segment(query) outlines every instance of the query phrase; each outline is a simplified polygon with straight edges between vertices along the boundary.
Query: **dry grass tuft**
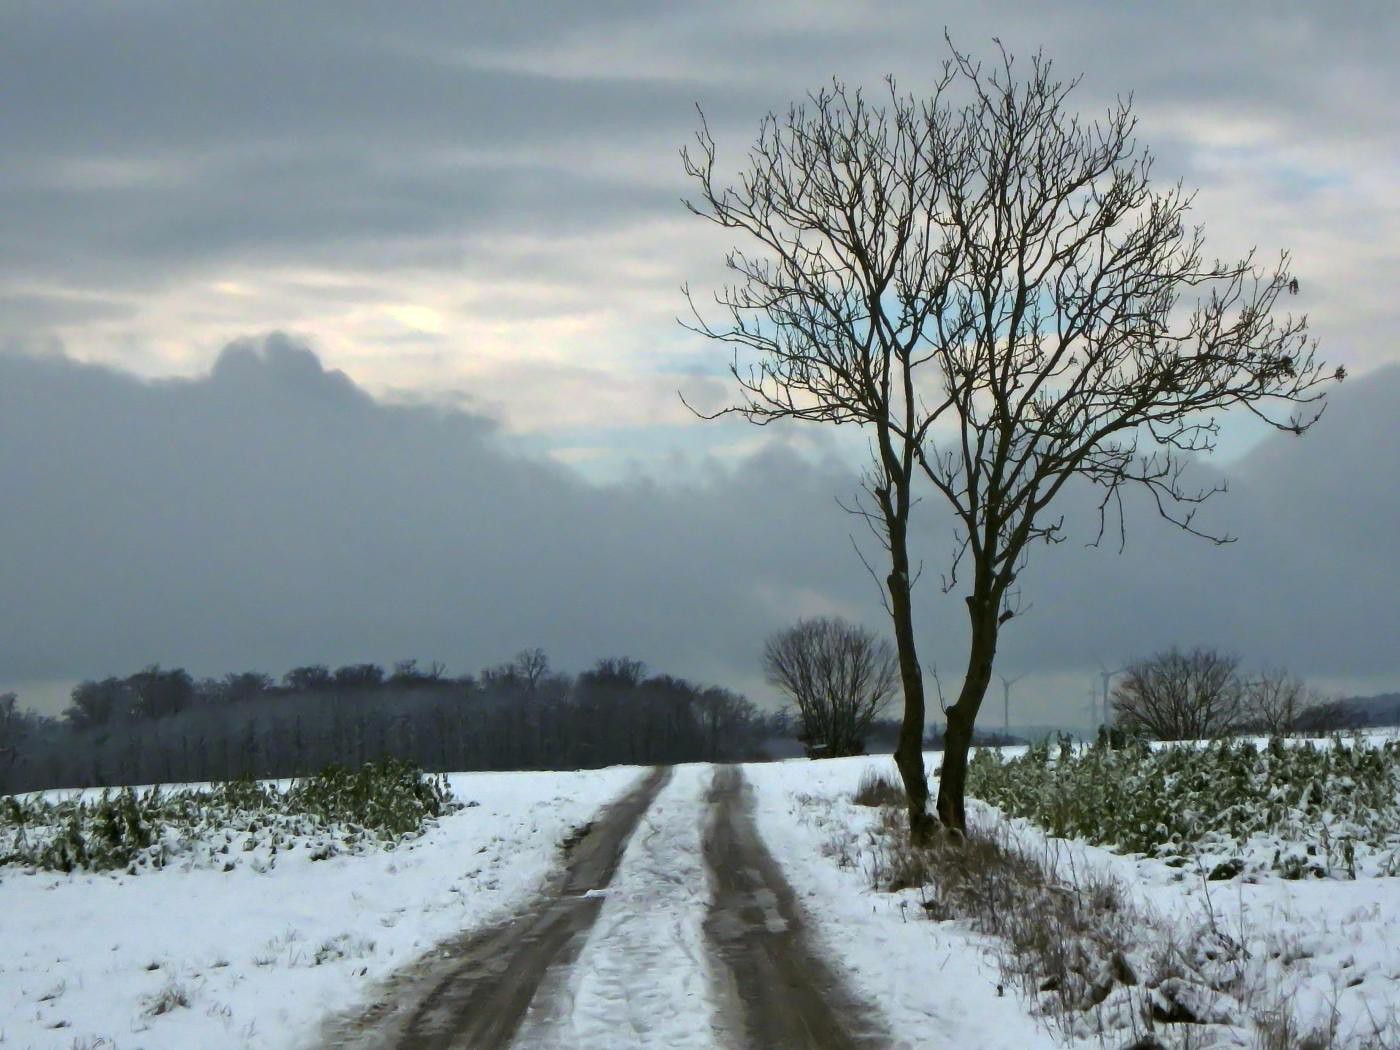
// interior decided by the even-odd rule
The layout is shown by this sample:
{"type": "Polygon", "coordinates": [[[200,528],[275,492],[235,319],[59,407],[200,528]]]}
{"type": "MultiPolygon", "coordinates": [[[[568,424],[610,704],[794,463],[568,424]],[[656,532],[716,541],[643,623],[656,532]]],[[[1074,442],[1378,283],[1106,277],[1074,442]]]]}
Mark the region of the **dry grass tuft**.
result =
{"type": "Polygon", "coordinates": [[[169,1013],[176,1009],[189,1007],[190,1001],[188,993],[184,986],[178,983],[171,981],[158,993],[149,1000],[145,1012],[148,1017],[154,1017],[169,1013]]]}
{"type": "Polygon", "coordinates": [[[857,805],[871,807],[887,806],[896,807],[903,805],[905,800],[905,794],[903,786],[897,775],[871,767],[866,769],[861,778],[852,800],[857,805]]]}

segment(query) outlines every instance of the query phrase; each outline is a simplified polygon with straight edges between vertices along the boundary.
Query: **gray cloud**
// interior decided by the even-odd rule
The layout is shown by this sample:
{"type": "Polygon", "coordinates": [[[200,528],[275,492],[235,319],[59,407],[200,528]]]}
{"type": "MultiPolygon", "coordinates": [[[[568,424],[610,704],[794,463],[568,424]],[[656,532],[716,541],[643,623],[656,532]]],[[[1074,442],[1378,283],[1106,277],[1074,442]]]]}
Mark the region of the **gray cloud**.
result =
{"type": "MultiPolygon", "coordinates": [[[[683,483],[588,484],[566,467],[519,454],[489,420],[460,411],[381,403],[285,335],[226,347],[211,372],[196,379],[153,382],[59,357],[0,354],[0,600],[0,684],[127,671],[156,660],[210,673],[252,666],[277,671],[307,660],[439,658],[462,670],[540,643],[565,667],[624,651],[664,669],[745,687],[757,681],[757,651],[764,634],[803,612],[835,610],[879,625],[874,588],[849,546],[855,524],[835,506],[856,484],[847,467],[771,444],[733,466],[712,463],[683,483]]],[[[1400,533],[1400,463],[1394,455],[1400,367],[1344,384],[1322,424],[1304,440],[1274,437],[1230,471],[1232,490],[1215,507],[1213,523],[1239,534],[1239,543],[1216,549],[1133,512],[1125,555],[1083,548],[1084,531],[1060,547],[1037,552],[1026,578],[1027,612],[1007,627],[1003,665],[1052,678],[1174,642],[1214,644],[1311,675],[1394,680],[1400,676],[1394,537],[1400,533]]],[[[960,601],[933,586],[950,543],[942,514],[931,503],[917,545],[927,565],[920,615],[927,656],[949,680],[959,666],[964,635],[960,601]]],[[[1041,717],[1065,716],[1067,698],[1046,692],[1039,699],[1041,717]]],[[[1068,512],[1084,524],[1088,504],[1075,499],[1068,512]]]]}
{"type": "MultiPolygon", "coordinates": [[[[1042,44],[1067,73],[1085,72],[1078,103],[1090,112],[1119,92],[1136,91],[1147,139],[1165,156],[1160,174],[1210,186],[1244,178],[1261,210],[1252,229],[1224,231],[1231,244],[1306,230],[1320,193],[1320,169],[1393,170],[1400,140],[1385,101],[1400,95],[1400,29],[1387,2],[1334,9],[1278,3],[1105,6],[1085,0],[1057,5],[725,4],[684,11],[639,4],[297,5],[293,7],[149,3],[12,5],[0,14],[0,136],[9,159],[0,179],[0,279],[26,295],[47,284],[96,295],[167,288],[231,267],[274,263],[394,273],[416,265],[449,282],[474,269],[491,268],[498,279],[537,275],[540,259],[580,253],[574,238],[629,225],[653,230],[629,249],[668,292],[693,272],[700,233],[683,246],[661,224],[676,221],[685,185],[674,153],[695,129],[693,103],[703,102],[724,142],[745,145],[760,115],[836,75],[872,85],[887,71],[917,92],[931,81],[945,25],[960,43],[985,55],[995,34],[1023,56],[1042,44]],[[1201,135],[1226,120],[1243,141],[1225,154],[1247,161],[1245,175],[1223,176],[1201,135]],[[1250,127],[1275,129],[1291,155],[1248,158],[1250,127]],[[504,240],[523,234],[540,243],[533,253],[511,252],[504,240]],[[1284,230],[1266,216],[1268,199],[1287,217],[1284,230]]],[[[1311,278],[1337,302],[1335,327],[1354,359],[1395,354],[1365,340],[1393,326],[1393,309],[1348,310],[1357,292],[1329,286],[1320,251],[1311,278]],[[1365,338],[1346,339],[1353,322],[1365,338]]],[[[1393,194],[1375,186],[1348,188],[1335,222],[1395,217],[1393,194]]],[[[90,310],[75,298],[70,313],[44,315],[70,338],[97,337],[90,310]]],[[[604,297],[611,277],[565,272],[548,276],[569,294],[604,297]]],[[[1205,195],[1198,212],[1228,228],[1236,202],[1205,195]]],[[[33,331],[0,317],[7,334],[33,331]]],[[[284,320],[248,316],[251,327],[284,320]]]]}
{"type": "MultiPolygon", "coordinates": [[[[649,486],[591,487],[560,467],[516,456],[496,441],[493,425],[477,416],[432,408],[381,405],[286,338],[272,336],[264,346],[233,344],[204,379],[155,383],[61,359],[0,356],[0,486],[7,495],[3,547],[22,555],[4,560],[0,592],[17,600],[5,602],[0,674],[16,680],[92,673],[150,657],[209,667],[425,652],[468,666],[537,642],[576,662],[618,648],[697,669],[719,650],[747,654],[743,623],[772,615],[802,573],[781,533],[829,508],[834,478],[779,451],[756,460],[725,486],[723,506],[710,506],[706,495],[649,486]],[[794,502],[760,523],[741,511],[777,481],[794,502]],[[725,607],[738,614],[706,629],[699,623],[725,607]],[[752,588],[775,592],[758,611],[752,588]]],[[[817,535],[836,547],[845,524],[833,518],[817,535]]]]}

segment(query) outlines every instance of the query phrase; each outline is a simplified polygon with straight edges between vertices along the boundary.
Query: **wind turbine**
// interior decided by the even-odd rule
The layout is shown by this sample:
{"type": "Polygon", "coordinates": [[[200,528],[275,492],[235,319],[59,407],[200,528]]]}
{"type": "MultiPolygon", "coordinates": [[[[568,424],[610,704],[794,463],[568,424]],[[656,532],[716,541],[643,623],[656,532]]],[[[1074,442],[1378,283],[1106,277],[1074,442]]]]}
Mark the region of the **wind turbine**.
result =
{"type": "Polygon", "coordinates": [[[1127,669],[1126,665],[1111,670],[1106,668],[1102,661],[1097,661],[1099,666],[1102,685],[1103,725],[1107,728],[1111,728],[1112,722],[1109,693],[1109,685],[1113,676],[1127,669]]]}
{"type": "Polygon", "coordinates": [[[1015,684],[1027,675],[1028,671],[1013,678],[1008,679],[1005,675],[997,674],[1002,681],[1004,693],[1004,730],[1009,736],[1009,699],[1011,686],[1015,684]]]}

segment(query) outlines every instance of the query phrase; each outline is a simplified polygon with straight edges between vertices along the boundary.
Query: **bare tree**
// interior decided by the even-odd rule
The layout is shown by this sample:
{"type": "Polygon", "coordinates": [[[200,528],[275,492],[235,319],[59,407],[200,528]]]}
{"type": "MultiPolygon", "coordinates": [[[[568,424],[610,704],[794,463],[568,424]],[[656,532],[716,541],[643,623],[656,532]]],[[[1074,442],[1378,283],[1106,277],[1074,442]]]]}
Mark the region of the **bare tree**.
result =
{"type": "Polygon", "coordinates": [[[1245,685],[1245,700],[1250,728],[1274,736],[1282,736],[1296,731],[1305,712],[1319,704],[1320,700],[1299,676],[1282,669],[1270,669],[1247,681],[1245,685]]]}
{"type": "Polygon", "coordinates": [[[425,667],[420,667],[417,659],[410,658],[395,662],[387,683],[393,688],[427,688],[435,686],[442,681],[446,671],[446,665],[439,661],[432,661],[425,667]]]}
{"type": "Polygon", "coordinates": [[[809,754],[831,757],[864,754],[864,740],[872,722],[889,706],[899,680],[899,668],[894,647],[868,630],[839,618],[806,619],[768,638],[762,659],[769,681],[784,692],[796,707],[809,754]]]}
{"type": "Polygon", "coordinates": [[[700,694],[696,702],[696,718],[703,741],[703,752],[706,761],[717,762],[726,735],[733,735],[736,728],[747,727],[753,716],[752,704],[744,697],[722,687],[709,687],[700,694]]]}
{"type": "Polygon", "coordinates": [[[548,674],[550,669],[548,656],[542,648],[537,647],[532,649],[523,650],[515,656],[514,666],[519,676],[525,681],[527,690],[533,693],[548,674]]]}
{"type": "Polygon", "coordinates": [[[533,694],[550,673],[549,659],[544,649],[536,647],[519,651],[511,661],[483,669],[481,677],[484,685],[494,687],[503,685],[516,687],[525,694],[533,694]]]}
{"type": "Polygon", "coordinates": [[[127,682],[132,694],[132,713],[142,718],[163,718],[176,714],[188,707],[193,700],[195,693],[194,683],[188,672],[181,668],[163,670],[159,665],[153,664],[128,677],[127,682]]]}
{"type": "Polygon", "coordinates": [[[333,677],[329,669],[323,665],[309,665],[292,669],[283,676],[283,687],[291,692],[300,693],[330,690],[333,686],[333,677]]]}
{"type": "Polygon", "coordinates": [[[128,680],[110,676],[100,681],[92,680],[82,682],[72,690],[70,706],[64,710],[64,717],[68,724],[78,729],[97,727],[124,720],[130,716],[133,704],[133,690],[128,680]]]}
{"type": "Polygon", "coordinates": [[[837,82],[764,122],[736,182],[727,186],[717,170],[716,147],[703,118],[696,149],[683,151],[684,166],[699,186],[691,211],[746,239],[725,258],[734,280],[715,294],[720,316],[710,321],[692,298],[692,329],[735,348],[731,370],[742,395],[730,411],[762,425],[784,418],[861,427],[871,434],[872,460],[856,510],[869,522],[887,554],[878,577],[893,622],[906,705],[896,757],[908,796],[911,831],[917,840],[932,830],[920,748],[926,706],[912,618],[908,525],[916,475],[946,500],[957,520],[956,546],[943,586],[952,590],[963,573],[971,634],[964,683],[950,708],[937,811],[945,826],[962,830],[968,748],[991,676],[1000,630],[1019,608],[1016,581],[1032,544],[1066,538],[1055,501],[1075,477],[1099,487],[1099,539],[1110,512],[1122,536],[1122,492],[1130,483],[1145,488],[1161,515],[1190,532],[1206,534],[1193,517],[1211,491],[1191,487],[1181,455],[1213,448],[1219,410],[1241,406],[1279,428],[1302,434],[1318,417],[1324,373],[1302,318],[1273,316],[1280,296],[1298,289],[1284,255],[1272,266],[1204,261],[1202,232],[1184,224],[1193,197],[1178,185],[1153,189],[1150,154],[1137,146],[1130,102],[1120,101],[1096,122],[1082,119],[1065,106],[1074,83],[1054,79],[1050,62],[1035,55],[1021,80],[1008,54],[990,71],[952,50],[930,98],[901,96],[892,82],[878,104],[837,82]]]}
{"type": "Polygon", "coordinates": [[[1174,648],[1130,663],[1112,696],[1116,725],[1126,730],[1140,732],[1162,740],[1209,739],[1227,735],[1246,726],[1250,715],[1245,685],[1237,673],[1239,658],[1213,649],[1199,647],[1186,652],[1174,648]]]}
{"type": "Polygon", "coordinates": [[[227,673],[218,684],[217,688],[223,699],[239,702],[257,698],[268,694],[276,687],[272,677],[266,673],[255,671],[227,673]]]}

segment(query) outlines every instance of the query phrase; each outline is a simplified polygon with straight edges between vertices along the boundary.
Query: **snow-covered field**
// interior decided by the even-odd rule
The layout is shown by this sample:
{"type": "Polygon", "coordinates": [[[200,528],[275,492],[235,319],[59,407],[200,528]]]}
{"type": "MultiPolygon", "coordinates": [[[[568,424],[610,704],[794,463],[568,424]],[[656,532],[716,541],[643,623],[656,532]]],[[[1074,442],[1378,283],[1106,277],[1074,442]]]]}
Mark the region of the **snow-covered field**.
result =
{"type": "MultiPolygon", "coordinates": [[[[1197,931],[1214,930],[1244,950],[1238,964],[1255,999],[1254,1010],[1289,1010],[1299,1031],[1334,1031],[1338,1046],[1349,1046],[1374,1038],[1387,1047],[1400,1041],[1400,878],[1384,877],[1291,880],[1259,872],[1253,880],[1208,881],[1206,867],[1173,868],[1151,858],[1125,856],[1075,841],[1059,847],[1073,851],[1078,871],[1100,869],[1117,878],[1162,928],[1184,938],[1197,931]]],[[[975,818],[987,824],[1002,823],[1025,841],[1041,843],[1046,839],[1038,829],[1020,820],[1009,821],[990,807],[978,805],[975,818]]],[[[1232,1004],[1221,1004],[1245,1021],[1252,1010],[1235,1011],[1232,1004]]]]}
{"type": "Polygon", "coordinates": [[[446,935],[502,917],[529,896],[556,863],[561,839],[639,779],[636,767],[571,773],[489,773],[452,775],[449,782],[458,801],[479,803],[446,816],[423,836],[392,850],[311,861],[305,852],[285,854],[274,869],[260,873],[245,865],[230,872],[175,866],[138,875],[26,873],[0,866],[0,1048],[189,1049],[199,1047],[294,1047],[313,1041],[322,1017],[355,1003],[372,982],[406,963],[446,935]]]}
{"type": "MultiPolygon", "coordinates": [[[[283,854],[274,868],[245,865],[228,872],[180,864],[138,875],[29,873],[0,866],[0,1048],[292,1047],[314,1045],[323,1018],[359,1002],[373,984],[448,935],[492,922],[523,902],[558,861],[560,840],[639,779],[636,767],[570,773],[458,774],[449,779],[456,799],[470,804],[396,849],[311,861],[305,851],[283,854]]],[[[918,890],[873,891],[868,869],[880,833],[879,812],[850,800],[866,770],[893,771],[888,756],[816,762],[795,761],[747,766],[758,828],[808,913],[810,929],[861,996],[878,1005],[898,1046],[1023,1050],[1071,1045],[1109,1047],[1096,1037],[1069,1040],[1004,981],[996,944],[961,921],[929,922],[918,890]]],[[[1251,1046],[1250,1021],[1261,1012],[1287,1008],[1303,1030],[1332,1027],[1339,1046],[1356,1045],[1379,1028],[1383,1045],[1400,1045],[1400,879],[1383,877],[1289,881],[1264,872],[1254,881],[1206,881],[1203,870],[1049,838],[1034,826],[971,802],[971,819],[1061,860],[1060,871],[1102,872],[1119,881],[1145,917],[1142,937],[1189,937],[1208,929],[1243,949],[1232,958],[1253,991],[1247,1003],[1222,1005],[1231,1022],[1210,1027],[1207,1046],[1251,1046]]],[[[558,1047],[720,1047],[732,1042],[715,999],[715,965],[703,925],[712,894],[702,846],[711,766],[682,766],[642,818],[575,965],[548,980],[525,1022],[522,1043],[558,1047]]]]}

